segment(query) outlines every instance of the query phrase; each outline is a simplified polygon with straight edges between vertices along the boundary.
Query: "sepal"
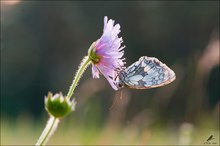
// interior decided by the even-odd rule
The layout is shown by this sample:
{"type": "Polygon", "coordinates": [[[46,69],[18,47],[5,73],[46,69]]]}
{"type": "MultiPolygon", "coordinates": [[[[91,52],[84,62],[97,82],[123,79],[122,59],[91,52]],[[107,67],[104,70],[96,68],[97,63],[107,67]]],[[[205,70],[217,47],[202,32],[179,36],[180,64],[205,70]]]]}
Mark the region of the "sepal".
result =
{"type": "Polygon", "coordinates": [[[63,93],[58,93],[54,95],[50,92],[49,92],[47,96],[45,98],[45,107],[48,113],[52,116],[56,118],[62,118],[69,114],[71,111],[75,110],[75,107],[76,103],[73,99],[73,101],[68,100],[70,99],[65,97],[61,94],[63,93]]]}

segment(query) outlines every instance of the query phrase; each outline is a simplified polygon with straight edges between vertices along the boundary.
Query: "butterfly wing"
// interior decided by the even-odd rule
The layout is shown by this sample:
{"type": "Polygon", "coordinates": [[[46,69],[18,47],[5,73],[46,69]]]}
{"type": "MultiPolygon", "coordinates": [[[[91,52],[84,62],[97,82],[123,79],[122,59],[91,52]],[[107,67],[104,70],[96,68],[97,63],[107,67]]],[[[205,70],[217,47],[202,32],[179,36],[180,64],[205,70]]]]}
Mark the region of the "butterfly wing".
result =
{"type": "Polygon", "coordinates": [[[125,74],[126,73],[122,82],[127,86],[131,88],[140,89],[145,89],[159,87],[168,84],[174,80],[175,80],[175,73],[167,66],[161,62],[157,59],[158,58],[144,56],[140,58],[140,59],[124,70],[125,74]]]}

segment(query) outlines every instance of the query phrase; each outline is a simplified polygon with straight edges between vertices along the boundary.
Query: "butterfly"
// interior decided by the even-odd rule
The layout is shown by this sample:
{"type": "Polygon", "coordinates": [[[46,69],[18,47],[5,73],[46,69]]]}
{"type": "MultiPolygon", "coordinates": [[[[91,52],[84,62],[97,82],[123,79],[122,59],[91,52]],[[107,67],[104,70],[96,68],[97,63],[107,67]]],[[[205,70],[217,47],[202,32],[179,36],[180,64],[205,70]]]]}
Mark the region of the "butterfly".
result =
{"type": "Polygon", "coordinates": [[[156,58],[152,57],[142,56],[140,59],[128,67],[122,70],[118,71],[117,76],[115,79],[117,80],[116,85],[119,88],[127,87],[137,89],[147,89],[151,88],[160,87],[168,84],[175,80],[176,77],[174,71],[170,69],[167,65],[164,64],[156,58]]]}

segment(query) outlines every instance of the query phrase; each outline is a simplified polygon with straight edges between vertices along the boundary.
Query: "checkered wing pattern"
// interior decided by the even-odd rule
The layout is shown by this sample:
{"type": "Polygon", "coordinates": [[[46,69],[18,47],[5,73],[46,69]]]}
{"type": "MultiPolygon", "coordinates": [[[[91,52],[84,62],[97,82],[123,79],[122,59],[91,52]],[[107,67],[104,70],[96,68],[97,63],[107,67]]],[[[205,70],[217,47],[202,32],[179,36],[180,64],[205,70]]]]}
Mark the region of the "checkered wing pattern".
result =
{"type": "Polygon", "coordinates": [[[167,66],[161,62],[157,59],[158,58],[144,56],[140,58],[140,59],[124,70],[122,71],[123,75],[118,75],[120,76],[119,81],[121,84],[122,82],[124,86],[127,86],[131,88],[140,89],[145,89],[159,87],[168,84],[174,80],[175,80],[175,74],[173,70],[172,70],[167,66]]]}

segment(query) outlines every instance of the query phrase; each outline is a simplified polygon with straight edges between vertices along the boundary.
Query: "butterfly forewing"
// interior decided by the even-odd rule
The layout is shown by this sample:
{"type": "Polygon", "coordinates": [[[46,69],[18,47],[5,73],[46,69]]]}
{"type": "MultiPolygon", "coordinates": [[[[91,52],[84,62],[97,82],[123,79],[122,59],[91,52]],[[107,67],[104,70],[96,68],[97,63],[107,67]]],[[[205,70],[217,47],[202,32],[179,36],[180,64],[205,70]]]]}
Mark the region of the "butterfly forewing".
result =
{"type": "Polygon", "coordinates": [[[123,71],[124,74],[123,77],[120,82],[122,82],[127,86],[131,88],[139,89],[143,89],[152,88],[163,86],[171,82],[175,79],[175,74],[171,69],[161,62],[156,58],[152,57],[143,56],[137,61],[123,71]]]}

